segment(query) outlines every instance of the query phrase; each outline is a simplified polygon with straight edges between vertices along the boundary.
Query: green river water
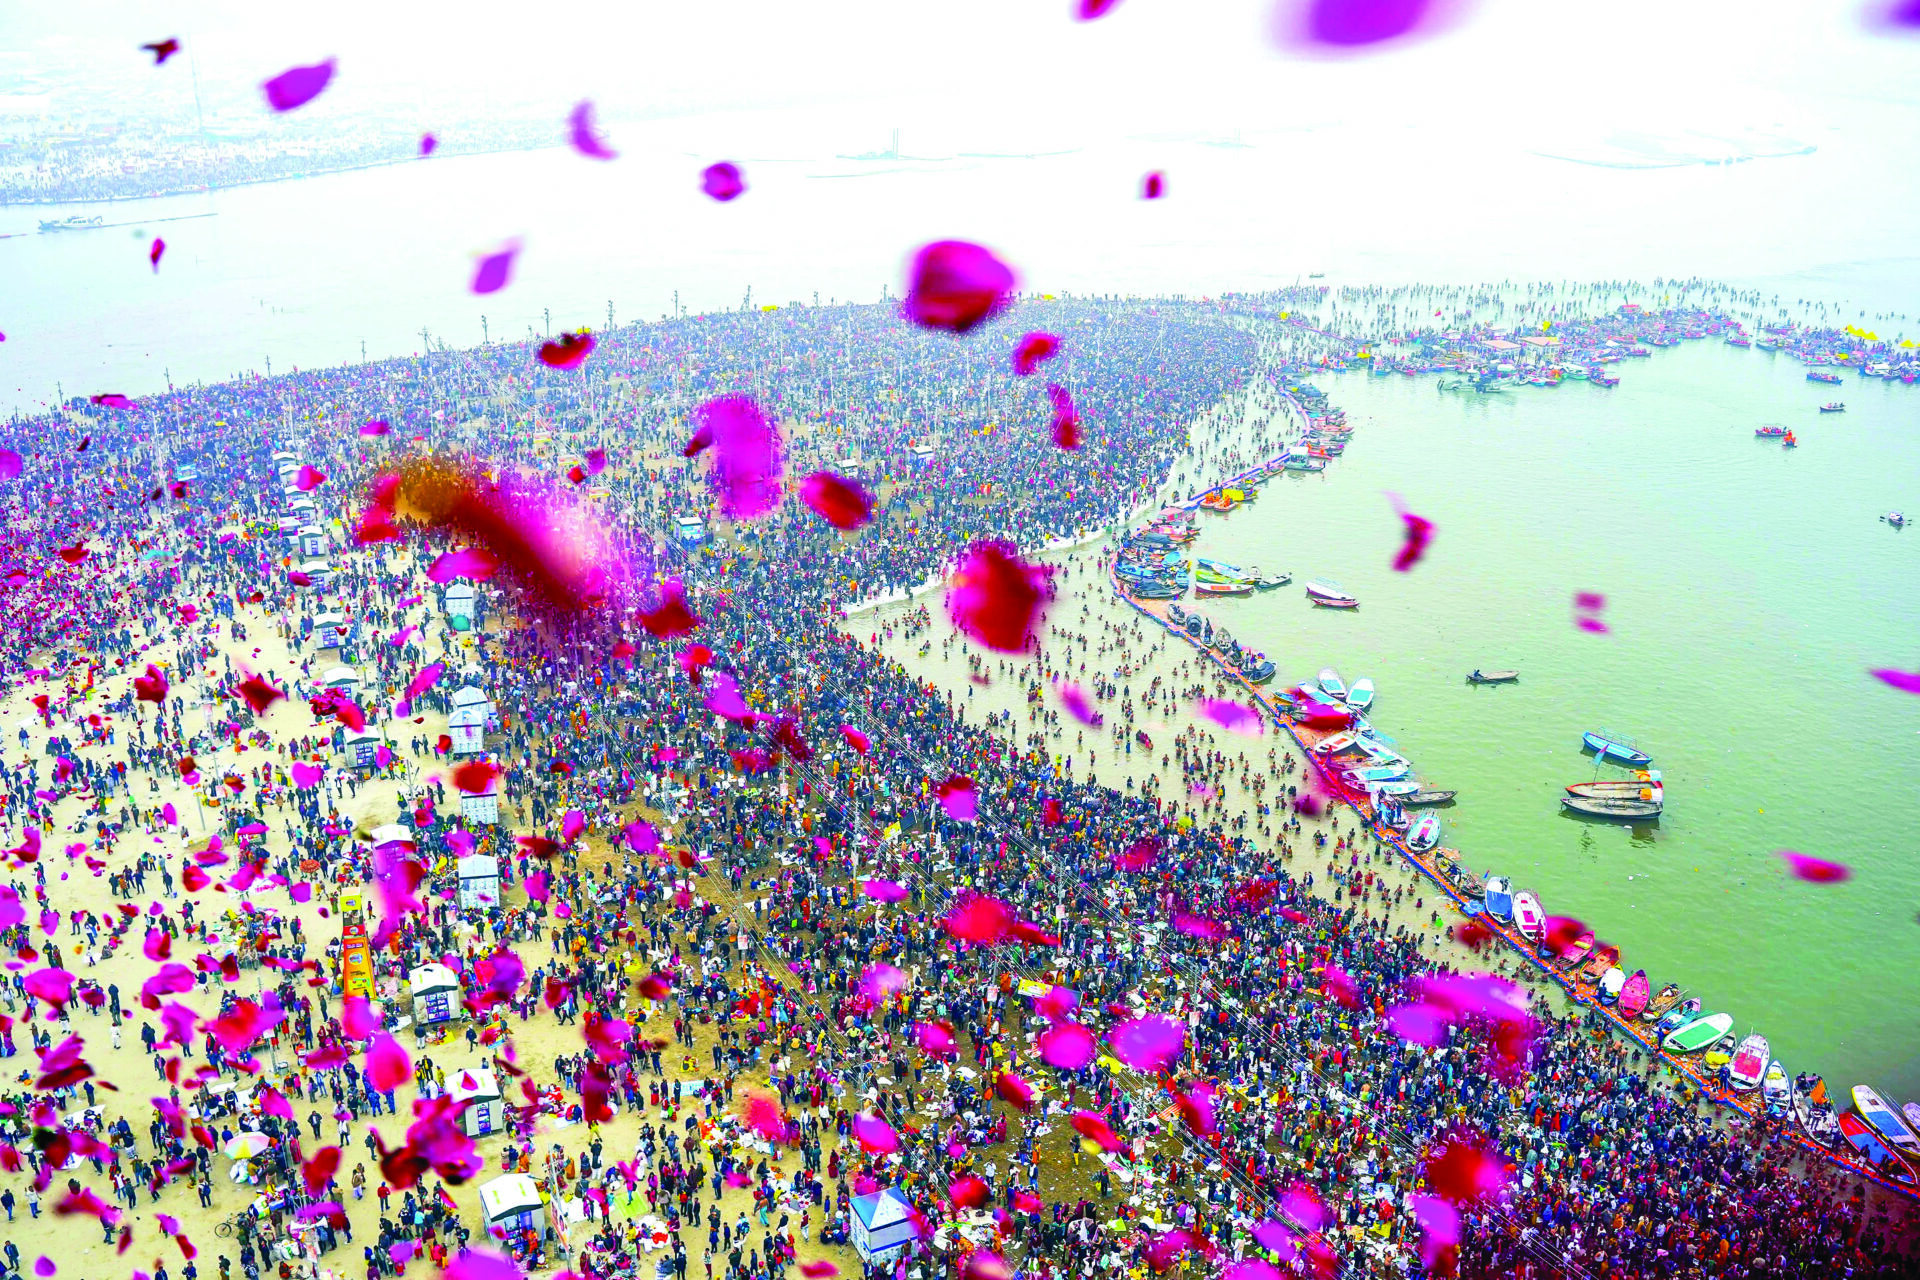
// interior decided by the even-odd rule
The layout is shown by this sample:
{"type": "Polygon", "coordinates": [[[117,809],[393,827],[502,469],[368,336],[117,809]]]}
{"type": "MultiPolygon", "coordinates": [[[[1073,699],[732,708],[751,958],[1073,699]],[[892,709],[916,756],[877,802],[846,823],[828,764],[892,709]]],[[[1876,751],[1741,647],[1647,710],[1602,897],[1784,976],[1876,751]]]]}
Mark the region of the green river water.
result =
{"type": "Polygon", "coordinates": [[[1443,844],[1535,891],[1550,913],[1579,916],[1658,984],[1671,980],[1768,1038],[1791,1070],[1818,1069],[1839,1089],[1866,1082],[1898,1100],[1920,1098],[1920,867],[1910,844],[1920,780],[1920,700],[1869,677],[1869,667],[1920,668],[1920,530],[1896,531],[1877,518],[1893,508],[1920,515],[1920,388],[1849,380],[1839,388],[1807,382],[1796,360],[1704,341],[1619,365],[1622,385],[1609,391],[1581,383],[1488,396],[1437,391],[1435,378],[1328,373],[1316,380],[1357,429],[1347,453],[1323,473],[1274,480],[1254,504],[1223,517],[1204,512],[1192,553],[1296,574],[1294,586],[1202,607],[1280,665],[1280,680],[1310,678],[1324,665],[1379,686],[1373,719],[1431,784],[1461,792],[1444,816],[1443,844]],[[1579,735],[1601,726],[1636,740],[1666,775],[1667,810],[1651,829],[1576,820],[1559,813],[1561,787],[1596,775],[1579,735]],[[1404,575],[1390,568],[1401,530],[1388,491],[1437,525],[1427,559],[1404,575]],[[1791,879],[1775,852],[1786,847],[1850,865],[1852,880],[1822,885],[1791,879]],[[1309,607],[1298,584],[1311,576],[1334,577],[1363,602],[1355,613],[1309,607]],[[1573,626],[1574,592],[1603,592],[1608,636],[1573,626]],[[1463,679],[1474,667],[1520,669],[1518,685],[1475,688],[1463,679]],[[1803,444],[1793,451],[1751,433],[1769,421],[1794,426],[1803,444]],[[1818,415],[1817,404],[1844,399],[1846,413],[1818,415]]]}

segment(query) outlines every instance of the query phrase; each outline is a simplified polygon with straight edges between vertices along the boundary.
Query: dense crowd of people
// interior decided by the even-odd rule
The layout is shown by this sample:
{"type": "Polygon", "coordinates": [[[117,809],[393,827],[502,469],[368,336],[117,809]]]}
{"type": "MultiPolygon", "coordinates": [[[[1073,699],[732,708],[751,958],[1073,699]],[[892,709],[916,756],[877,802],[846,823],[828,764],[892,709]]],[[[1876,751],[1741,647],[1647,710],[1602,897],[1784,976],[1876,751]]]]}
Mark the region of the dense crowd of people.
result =
{"type": "MultiPolygon", "coordinates": [[[[1764,1130],[1716,1120],[1631,1048],[1538,1001],[1518,1047],[1466,1016],[1429,1045],[1403,1038],[1387,1014],[1412,984],[1453,971],[1406,921],[1383,847],[1350,813],[1299,807],[1293,762],[1270,757],[1254,823],[1077,775],[1059,716],[1032,698],[1021,722],[969,723],[956,700],[848,634],[845,605],[917,588],[984,539],[1034,548],[1103,531],[1156,504],[1191,466],[1189,425],[1203,415],[1251,431],[1271,303],[1035,300],[960,339],[909,328],[890,307],[827,307],[691,318],[609,331],[581,370],[546,369],[523,344],[190,389],[11,424],[4,647],[20,749],[0,765],[0,832],[15,849],[11,943],[29,966],[0,996],[50,1013],[28,1025],[46,1069],[73,1026],[98,1060],[129,1015],[167,1098],[93,1094],[91,1074],[48,1074],[15,1110],[168,1215],[183,1181],[239,1219],[217,1245],[223,1280],[351,1246],[357,1218],[368,1280],[478,1244],[485,1228],[456,1199],[488,1162],[528,1172],[582,1217],[565,1250],[575,1271],[773,1280],[851,1234],[854,1199],[893,1187],[913,1203],[917,1247],[873,1273],[1080,1277],[1107,1270],[1279,1267],[1320,1274],[1814,1277],[1900,1273],[1906,1236],[1886,1201],[1793,1160],[1764,1130]],[[377,474],[429,452],[556,478],[594,449],[609,460],[567,499],[605,523],[628,590],[581,617],[524,614],[502,581],[476,631],[449,627],[429,575],[445,539],[355,540],[377,474]],[[874,522],[849,536],[789,495],[764,520],[716,522],[710,544],[682,546],[675,522],[713,507],[704,462],[685,458],[695,405],[750,390],[782,425],[788,477],[829,467],[875,494],[874,522]],[[445,963],[467,997],[467,1067],[419,1033],[397,1083],[379,1037],[400,1028],[410,973],[445,963]],[[485,759],[499,771],[500,824],[468,818],[453,744],[430,724],[468,681],[498,708],[485,759]],[[1070,452],[1048,443],[1049,396],[1007,366],[1022,329],[1054,332],[1085,442],[1070,452]],[[1082,1062],[1041,1048],[1066,1025],[1108,1047],[1118,1027],[1161,1019],[1179,1043],[1149,1070],[1105,1048],[1082,1062]],[[490,1157],[440,1104],[479,1065],[502,1082],[504,1146],[490,1157]],[[338,922],[363,886],[381,1030],[349,1005],[338,922]],[[297,490],[333,518],[326,580],[302,584],[280,518],[297,490]],[[1456,1248],[1427,1209],[1448,1151],[1488,1152],[1496,1184],[1459,1198],[1456,1248]],[[380,750],[359,763],[326,673],[345,652],[380,750]],[[277,1141],[248,1165],[255,1201],[213,1183],[215,1157],[251,1125],[277,1141]],[[500,863],[501,899],[461,906],[455,864],[477,852],[500,863]],[[657,636],[646,625],[675,578],[698,625],[657,636]],[[109,883],[115,899],[70,906],[66,874],[109,883]],[[312,623],[326,609],[348,616],[347,644],[323,648],[312,623]],[[1021,925],[982,935],[962,922],[997,910],[1021,925]],[[969,780],[978,812],[942,803],[952,779],[969,780]],[[282,485],[280,450],[322,478],[282,485]],[[613,1125],[632,1131],[633,1159],[607,1154],[613,1125]],[[288,703],[241,696],[256,677],[288,703]],[[448,674],[408,693],[429,662],[448,674]]],[[[988,675],[1046,687],[1078,621],[1065,617],[988,675]]],[[[542,1221],[492,1238],[529,1267],[557,1264],[557,1234],[542,1221]]],[[[1186,780],[1228,781],[1226,759],[1201,736],[1170,745],[1186,780]]],[[[1106,675],[1126,704],[1175,695],[1106,675]]],[[[130,1223],[73,1190],[111,1240],[130,1223]]]]}

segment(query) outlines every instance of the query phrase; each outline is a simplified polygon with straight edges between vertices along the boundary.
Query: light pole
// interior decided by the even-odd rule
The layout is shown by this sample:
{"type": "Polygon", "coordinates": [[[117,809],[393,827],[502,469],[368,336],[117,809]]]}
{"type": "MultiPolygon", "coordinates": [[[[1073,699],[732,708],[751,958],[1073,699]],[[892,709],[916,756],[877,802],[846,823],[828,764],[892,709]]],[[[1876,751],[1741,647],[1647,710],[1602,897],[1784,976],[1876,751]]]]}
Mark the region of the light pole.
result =
{"type": "Polygon", "coordinates": [[[482,314],[481,318],[483,330],[483,346],[489,341],[488,330],[488,318],[482,314]]]}
{"type": "Polygon", "coordinates": [[[550,338],[551,334],[550,309],[543,307],[543,315],[545,335],[550,338]]]}

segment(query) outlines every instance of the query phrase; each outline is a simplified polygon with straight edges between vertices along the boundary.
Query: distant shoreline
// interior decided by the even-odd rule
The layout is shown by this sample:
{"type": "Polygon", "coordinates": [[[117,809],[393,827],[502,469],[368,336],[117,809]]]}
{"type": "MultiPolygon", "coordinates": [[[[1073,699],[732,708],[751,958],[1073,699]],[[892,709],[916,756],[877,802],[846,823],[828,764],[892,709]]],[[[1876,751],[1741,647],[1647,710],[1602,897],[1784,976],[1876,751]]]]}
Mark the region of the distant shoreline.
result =
{"type": "MultiPolygon", "coordinates": [[[[133,194],[94,196],[59,195],[22,198],[0,198],[0,208],[69,206],[126,203],[147,200],[170,199],[244,187],[295,181],[336,174],[376,169],[431,159],[417,154],[347,163],[271,176],[237,178],[231,181],[183,186],[174,190],[150,191],[133,194]]],[[[555,149],[565,145],[562,141],[536,144],[513,145],[438,151],[440,158],[492,155],[555,149]]]]}

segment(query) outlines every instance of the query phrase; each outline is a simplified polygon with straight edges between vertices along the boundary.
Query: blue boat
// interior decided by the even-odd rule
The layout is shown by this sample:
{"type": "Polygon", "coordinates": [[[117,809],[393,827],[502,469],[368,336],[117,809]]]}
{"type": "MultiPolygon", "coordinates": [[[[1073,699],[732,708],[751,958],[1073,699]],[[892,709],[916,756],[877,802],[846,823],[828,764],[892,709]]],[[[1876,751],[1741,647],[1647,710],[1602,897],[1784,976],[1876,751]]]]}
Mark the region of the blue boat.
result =
{"type": "Polygon", "coordinates": [[[1490,875],[1486,877],[1484,895],[1487,913],[1502,922],[1511,921],[1513,912],[1513,901],[1510,883],[1505,877],[1490,875]]]}
{"type": "Polygon", "coordinates": [[[1584,747],[1602,758],[1609,759],[1631,767],[1643,767],[1651,764],[1652,757],[1617,735],[1605,730],[1587,732],[1583,734],[1584,747]]]}

